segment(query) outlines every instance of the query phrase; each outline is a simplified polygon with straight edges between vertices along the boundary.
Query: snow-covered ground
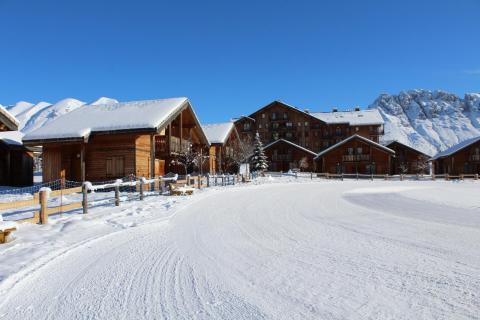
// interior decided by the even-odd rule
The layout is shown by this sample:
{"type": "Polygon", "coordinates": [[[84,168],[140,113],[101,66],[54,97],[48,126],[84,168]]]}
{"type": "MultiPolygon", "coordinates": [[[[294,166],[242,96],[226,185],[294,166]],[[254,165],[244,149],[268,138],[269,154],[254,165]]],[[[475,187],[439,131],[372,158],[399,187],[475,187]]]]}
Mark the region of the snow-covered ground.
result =
{"type": "Polygon", "coordinates": [[[53,218],[48,226],[22,225],[13,242],[0,246],[0,319],[305,319],[478,319],[480,314],[480,205],[478,182],[412,181],[334,181],[285,178],[273,178],[260,183],[204,190],[190,197],[150,197],[145,200],[123,203],[121,207],[96,207],[87,215],[72,215],[53,218]]]}

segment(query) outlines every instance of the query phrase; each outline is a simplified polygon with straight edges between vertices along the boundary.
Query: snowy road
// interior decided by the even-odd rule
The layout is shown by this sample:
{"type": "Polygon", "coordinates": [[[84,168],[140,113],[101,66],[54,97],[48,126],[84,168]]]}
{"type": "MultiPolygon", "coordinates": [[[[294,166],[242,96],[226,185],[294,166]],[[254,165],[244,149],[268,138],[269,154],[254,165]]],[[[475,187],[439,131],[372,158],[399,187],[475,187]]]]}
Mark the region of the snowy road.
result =
{"type": "Polygon", "coordinates": [[[474,205],[466,207],[455,206],[455,198],[448,206],[433,196],[437,192],[450,193],[436,188],[434,182],[418,188],[415,184],[387,182],[361,182],[293,183],[262,185],[212,192],[186,203],[171,217],[82,241],[64,250],[46,263],[35,263],[23,273],[0,301],[0,319],[312,319],[480,319],[480,209],[474,205]]]}

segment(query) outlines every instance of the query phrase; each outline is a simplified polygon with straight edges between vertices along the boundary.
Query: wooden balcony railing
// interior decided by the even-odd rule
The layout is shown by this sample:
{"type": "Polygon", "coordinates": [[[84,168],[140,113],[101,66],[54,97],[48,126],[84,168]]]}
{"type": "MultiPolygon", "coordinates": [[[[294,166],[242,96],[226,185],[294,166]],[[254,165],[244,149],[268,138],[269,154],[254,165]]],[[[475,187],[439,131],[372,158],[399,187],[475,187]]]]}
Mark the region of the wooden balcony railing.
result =
{"type": "MultiPolygon", "coordinates": [[[[179,137],[171,136],[170,139],[170,154],[175,154],[181,153],[189,149],[190,147],[190,141],[183,139],[181,142],[179,137]]],[[[156,147],[157,151],[163,154],[168,154],[169,149],[168,138],[167,136],[163,136],[156,140],[156,147]]]]}
{"type": "Polygon", "coordinates": [[[470,161],[480,161],[480,154],[472,154],[470,157],[470,161]]]}
{"type": "Polygon", "coordinates": [[[370,159],[370,155],[368,154],[358,154],[354,155],[343,155],[342,160],[345,161],[369,161],[370,159]]]}

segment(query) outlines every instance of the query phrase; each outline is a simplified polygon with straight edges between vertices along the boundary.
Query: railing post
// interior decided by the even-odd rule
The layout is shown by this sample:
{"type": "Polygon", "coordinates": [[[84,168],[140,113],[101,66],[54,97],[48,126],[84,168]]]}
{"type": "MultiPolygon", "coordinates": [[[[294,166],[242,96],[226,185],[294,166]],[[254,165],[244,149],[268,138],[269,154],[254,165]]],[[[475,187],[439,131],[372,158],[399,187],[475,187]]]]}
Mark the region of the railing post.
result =
{"type": "Polygon", "coordinates": [[[82,186],[83,199],[82,200],[83,214],[87,214],[88,212],[88,189],[87,184],[85,181],[82,186]]]}
{"type": "Polygon", "coordinates": [[[140,186],[139,184],[140,190],[139,190],[140,192],[140,200],[143,200],[144,198],[144,182],[143,178],[144,177],[140,178],[140,186]]]}
{"type": "Polygon", "coordinates": [[[207,177],[207,188],[211,187],[210,186],[210,176],[208,173],[206,177],[207,177]]]}
{"type": "Polygon", "coordinates": [[[48,206],[48,191],[45,190],[41,190],[39,193],[40,209],[40,224],[47,224],[48,222],[48,214],[47,210],[48,206]]]}
{"type": "Polygon", "coordinates": [[[120,206],[120,188],[118,184],[116,184],[115,187],[115,206],[120,206]]]}

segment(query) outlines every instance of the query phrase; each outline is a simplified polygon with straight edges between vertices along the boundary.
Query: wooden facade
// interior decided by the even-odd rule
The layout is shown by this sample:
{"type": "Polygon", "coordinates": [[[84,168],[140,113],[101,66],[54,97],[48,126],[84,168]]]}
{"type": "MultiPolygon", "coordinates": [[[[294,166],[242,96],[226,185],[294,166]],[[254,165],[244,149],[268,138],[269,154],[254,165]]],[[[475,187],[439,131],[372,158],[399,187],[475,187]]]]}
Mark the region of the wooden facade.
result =
{"type": "Polygon", "coordinates": [[[0,185],[20,187],[33,185],[33,152],[22,145],[19,137],[18,141],[12,139],[13,136],[22,136],[18,131],[18,121],[4,109],[0,106],[0,185]]]}
{"type": "MultiPolygon", "coordinates": [[[[336,113],[311,113],[306,110],[301,110],[278,101],[275,101],[249,115],[239,118],[235,123],[242,141],[253,141],[255,133],[258,132],[262,141],[266,145],[280,139],[293,143],[289,146],[282,144],[287,148],[291,149],[290,151],[284,150],[282,151],[292,154],[297,153],[295,146],[301,147],[313,152],[318,153],[338,143],[351,136],[356,135],[362,136],[375,142],[378,142],[380,137],[383,133],[383,125],[379,124],[370,124],[366,121],[357,121],[358,123],[352,124],[346,118],[345,121],[339,121],[343,116],[335,117],[336,113]],[[327,122],[321,119],[324,114],[328,114],[327,118],[335,119],[331,122],[327,122]]],[[[278,163],[277,165],[273,165],[272,170],[277,166],[284,169],[286,166],[275,161],[269,156],[268,160],[272,163],[278,163]]],[[[353,117],[362,115],[359,109],[348,113],[353,117]]]]}
{"type": "Polygon", "coordinates": [[[269,144],[264,147],[265,153],[269,161],[269,171],[277,171],[286,172],[290,170],[297,169],[304,171],[313,171],[314,167],[314,162],[313,160],[316,155],[314,152],[283,139],[279,139],[269,144]]]}
{"type": "Polygon", "coordinates": [[[0,185],[20,187],[33,185],[33,153],[25,147],[7,144],[0,142],[0,185]]]}
{"type": "Polygon", "coordinates": [[[424,165],[428,162],[429,156],[420,151],[401,143],[397,141],[393,141],[385,145],[387,147],[395,151],[395,155],[392,159],[391,171],[390,174],[427,174],[429,170],[428,169],[428,165],[424,165]]]}
{"type": "Polygon", "coordinates": [[[390,149],[380,145],[373,141],[358,135],[354,135],[318,154],[315,159],[317,162],[316,171],[334,174],[388,174],[391,172],[391,160],[395,152],[390,149]]]}
{"type": "Polygon", "coordinates": [[[462,143],[458,146],[454,146],[452,152],[444,152],[443,155],[437,156],[433,158],[433,169],[435,174],[447,174],[451,175],[472,174],[480,174],[480,137],[471,140],[471,143],[462,143]]]}
{"type": "Polygon", "coordinates": [[[228,134],[227,137],[223,143],[211,143],[209,154],[209,170],[210,174],[238,173],[238,166],[238,157],[237,155],[240,151],[242,147],[242,143],[239,136],[235,126],[232,126],[232,128],[228,134]]]}
{"type": "Polygon", "coordinates": [[[186,169],[173,160],[190,148],[208,150],[208,142],[189,103],[178,112],[174,114],[160,127],[154,130],[150,129],[120,130],[105,132],[91,133],[87,141],[63,141],[59,139],[55,141],[28,141],[29,145],[43,145],[43,181],[46,182],[61,179],[76,181],[106,181],[130,176],[147,177],[161,176],[168,172],[184,174],[186,169]]]}

